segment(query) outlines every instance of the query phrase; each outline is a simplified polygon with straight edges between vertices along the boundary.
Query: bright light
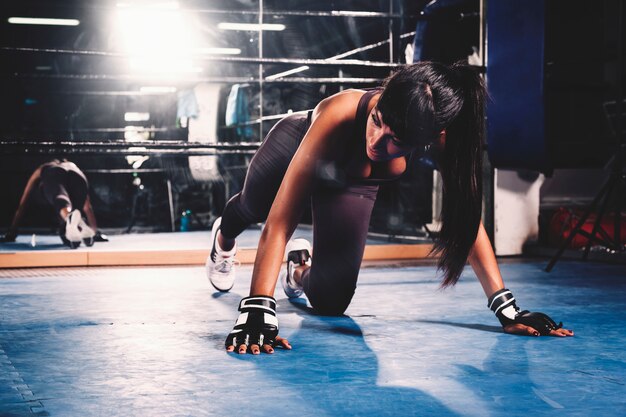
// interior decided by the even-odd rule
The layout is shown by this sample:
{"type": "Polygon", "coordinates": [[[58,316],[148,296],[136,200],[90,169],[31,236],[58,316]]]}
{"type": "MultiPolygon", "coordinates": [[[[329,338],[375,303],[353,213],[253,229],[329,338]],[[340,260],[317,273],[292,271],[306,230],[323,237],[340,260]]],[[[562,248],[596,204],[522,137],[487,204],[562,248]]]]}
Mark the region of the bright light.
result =
{"type": "Polygon", "coordinates": [[[241,49],[237,48],[200,48],[194,51],[198,54],[219,55],[237,55],[241,54],[241,49]]]}
{"type": "Polygon", "coordinates": [[[125,121],[131,122],[148,121],[150,117],[150,113],[134,112],[126,112],[124,117],[125,121]]]}
{"type": "Polygon", "coordinates": [[[142,3],[138,6],[134,3],[126,7],[118,6],[115,32],[123,50],[130,55],[129,63],[132,71],[152,74],[201,72],[202,68],[197,67],[192,61],[192,57],[200,45],[198,34],[194,32],[194,26],[191,18],[178,9],[177,3],[166,3],[146,4],[142,3]]]}
{"type": "Polygon", "coordinates": [[[191,40],[191,36],[180,13],[146,9],[141,10],[132,9],[130,10],[119,10],[119,24],[126,50],[131,53],[145,56],[154,55],[159,55],[185,48],[185,42],[191,40]]]}
{"type": "Polygon", "coordinates": [[[78,26],[80,23],[80,21],[76,19],[64,19],[42,18],[37,18],[15,17],[8,18],[8,22],[12,24],[40,25],[48,25],[71,26],[78,26]]]}
{"type": "Polygon", "coordinates": [[[268,76],[264,79],[269,80],[274,80],[285,76],[304,71],[309,69],[309,66],[301,66],[296,68],[279,73],[268,76]]]}
{"type": "Polygon", "coordinates": [[[156,94],[169,93],[173,93],[177,91],[176,87],[162,86],[145,86],[140,88],[140,92],[144,94],[156,94]]]}
{"type": "Polygon", "coordinates": [[[176,10],[180,8],[179,3],[175,1],[168,2],[152,3],[145,1],[137,1],[135,2],[120,2],[115,5],[119,8],[126,8],[135,7],[150,8],[159,9],[176,10]]]}
{"type": "Polygon", "coordinates": [[[202,72],[202,68],[194,66],[192,61],[188,59],[173,58],[167,59],[167,57],[150,57],[148,58],[141,58],[131,59],[130,64],[130,68],[134,71],[153,74],[170,73],[197,73],[202,72]]]}
{"type": "MultiPolygon", "coordinates": [[[[146,131],[143,127],[139,126],[126,126],[124,129],[124,139],[129,142],[134,142],[148,140],[150,133],[146,131]]],[[[128,159],[131,156],[127,156],[128,159]]],[[[133,163],[130,160],[129,163],[133,163]]]]}
{"type": "Polygon", "coordinates": [[[218,28],[222,30],[250,31],[259,31],[260,29],[266,31],[280,31],[285,30],[286,26],[282,24],[263,24],[261,25],[257,24],[235,23],[222,22],[218,24],[218,28]]]}

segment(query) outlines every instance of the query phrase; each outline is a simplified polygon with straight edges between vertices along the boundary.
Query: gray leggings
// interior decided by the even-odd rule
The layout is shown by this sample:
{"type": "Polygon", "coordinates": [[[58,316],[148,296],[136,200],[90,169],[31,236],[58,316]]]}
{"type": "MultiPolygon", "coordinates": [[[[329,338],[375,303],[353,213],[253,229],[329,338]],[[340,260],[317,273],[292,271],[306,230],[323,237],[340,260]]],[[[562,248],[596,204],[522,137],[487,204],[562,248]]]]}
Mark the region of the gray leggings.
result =
{"type": "MultiPolygon", "coordinates": [[[[318,313],[326,315],[342,315],[353,297],[364,250],[370,218],[378,189],[377,185],[349,182],[346,186],[340,187],[317,184],[311,197],[313,224],[313,250],[314,256],[312,266],[303,276],[303,286],[310,303],[318,313]]],[[[234,239],[251,224],[265,221],[289,164],[309,126],[307,115],[290,115],[277,123],[269,133],[251,161],[242,190],[227,203],[222,217],[221,232],[226,238],[234,239]]]]}

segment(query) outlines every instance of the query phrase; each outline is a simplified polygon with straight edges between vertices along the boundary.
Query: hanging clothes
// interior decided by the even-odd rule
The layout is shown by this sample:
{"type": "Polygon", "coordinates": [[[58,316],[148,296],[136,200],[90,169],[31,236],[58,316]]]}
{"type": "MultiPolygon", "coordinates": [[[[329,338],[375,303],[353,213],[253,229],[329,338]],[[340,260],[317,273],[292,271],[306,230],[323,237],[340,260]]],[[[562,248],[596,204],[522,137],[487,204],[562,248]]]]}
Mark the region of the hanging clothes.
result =
{"type": "Polygon", "coordinates": [[[189,119],[193,118],[198,117],[199,112],[199,108],[195,93],[193,89],[188,90],[182,90],[178,92],[177,111],[177,119],[178,125],[184,119],[189,119]]]}
{"type": "Polygon", "coordinates": [[[249,102],[247,89],[248,85],[246,84],[234,84],[231,88],[228,98],[226,107],[225,120],[226,126],[233,126],[237,125],[236,131],[237,135],[245,139],[252,135],[252,130],[250,126],[240,126],[250,120],[249,107],[249,102]]]}
{"type": "MultiPolygon", "coordinates": [[[[188,140],[191,142],[208,143],[218,143],[218,115],[220,90],[222,86],[217,84],[202,83],[195,86],[193,91],[197,108],[197,116],[189,119],[188,134],[188,140]]],[[[189,156],[189,165],[192,176],[195,180],[206,181],[221,181],[221,176],[218,167],[218,156],[207,155],[209,156],[189,156]]]]}

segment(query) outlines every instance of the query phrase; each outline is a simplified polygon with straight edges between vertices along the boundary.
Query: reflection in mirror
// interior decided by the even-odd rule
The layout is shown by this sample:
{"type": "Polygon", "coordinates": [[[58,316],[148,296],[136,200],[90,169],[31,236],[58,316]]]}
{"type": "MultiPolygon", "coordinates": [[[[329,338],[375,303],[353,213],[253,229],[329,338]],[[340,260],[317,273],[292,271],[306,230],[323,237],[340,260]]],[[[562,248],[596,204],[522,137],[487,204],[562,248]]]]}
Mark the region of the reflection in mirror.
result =
{"type": "MultiPolygon", "coordinates": [[[[37,17],[69,18],[67,27],[49,22],[14,20],[32,15],[31,0],[6,6],[10,19],[0,29],[5,46],[1,50],[3,73],[0,117],[2,184],[5,195],[0,211],[1,225],[7,242],[18,236],[15,246],[1,246],[0,251],[61,246],[68,227],[94,230],[97,250],[102,232],[131,246],[139,241],[126,234],[184,232],[199,232],[196,239],[206,247],[210,228],[231,198],[241,191],[251,159],[268,133],[284,117],[313,109],[321,100],[348,89],[377,87],[394,67],[412,61],[416,42],[423,42],[420,59],[429,59],[427,46],[432,47],[438,27],[419,17],[425,2],[395,0],[390,2],[362,1],[316,4],[301,0],[279,1],[236,0],[206,3],[192,0],[167,2],[127,1],[101,5],[58,2],[37,6],[37,17]],[[41,167],[55,159],[71,161],[85,181],[91,214],[80,198],[74,202],[72,186],[57,178],[55,186],[72,192],[60,199],[47,193],[41,167]],[[67,218],[76,209],[83,211],[80,221],[67,218]],[[350,60],[349,65],[336,60],[350,60]]],[[[409,157],[406,172],[399,181],[381,185],[372,214],[368,243],[408,243],[429,241],[428,231],[437,229],[437,173],[409,157]]],[[[477,33],[480,20],[468,13],[457,33],[477,33]]],[[[302,233],[310,235],[311,213],[307,208],[302,218],[302,233]]],[[[242,245],[254,247],[261,231],[258,225],[242,245]]],[[[84,243],[88,232],[81,232],[70,237],[84,243]]],[[[453,6],[447,13],[460,13],[459,6],[453,6]]],[[[477,6],[470,0],[463,10],[477,6]]],[[[457,48],[466,56],[467,46],[457,48]]],[[[142,240],[159,242],[163,238],[142,240]]]]}

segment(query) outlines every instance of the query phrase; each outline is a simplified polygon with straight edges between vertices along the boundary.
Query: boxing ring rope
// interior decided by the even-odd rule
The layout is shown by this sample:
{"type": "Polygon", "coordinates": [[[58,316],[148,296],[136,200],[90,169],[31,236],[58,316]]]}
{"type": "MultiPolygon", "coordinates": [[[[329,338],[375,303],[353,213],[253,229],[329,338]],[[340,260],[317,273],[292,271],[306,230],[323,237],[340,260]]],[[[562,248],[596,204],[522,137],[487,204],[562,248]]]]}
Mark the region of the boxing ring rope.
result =
{"type": "MultiPolygon", "coordinates": [[[[394,19],[401,20],[405,19],[428,20],[434,19],[429,16],[425,16],[420,13],[416,14],[406,14],[391,12],[361,11],[357,10],[279,10],[271,10],[265,9],[260,12],[256,10],[232,10],[201,8],[182,8],[181,10],[187,13],[193,13],[223,15],[257,16],[260,14],[271,16],[320,17],[336,17],[375,18],[394,19]]],[[[116,9],[115,7],[87,4],[78,4],[71,7],[75,8],[105,10],[111,10],[116,9]]],[[[458,13],[458,19],[462,19],[478,17],[479,13],[458,13]]],[[[56,8],[63,8],[63,5],[57,5],[56,8]]]]}
{"type": "Polygon", "coordinates": [[[0,154],[8,155],[15,154],[56,154],[60,153],[69,154],[143,155],[179,155],[183,156],[196,155],[241,154],[252,154],[260,147],[261,142],[243,142],[233,143],[229,142],[207,143],[165,140],[159,141],[136,141],[130,142],[121,140],[117,141],[6,141],[0,141],[0,154]]]}
{"type": "MultiPolygon", "coordinates": [[[[203,61],[218,62],[248,63],[251,64],[286,64],[301,65],[324,66],[357,66],[370,67],[395,68],[399,64],[392,63],[350,59],[349,60],[309,59],[279,58],[243,57],[221,56],[205,56],[199,55],[195,57],[203,61]]],[[[114,52],[86,50],[44,48],[15,47],[0,47],[0,50],[11,52],[64,54],[72,55],[98,57],[123,58],[131,58],[130,54],[114,52]]]]}
{"type": "MultiPolygon", "coordinates": [[[[113,75],[101,74],[97,75],[77,74],[23,74],[17,73],[10,76],[14,78],[49,79],[79,80],[100,81],[171,81],[171,79],[163,75],[148,76],[144,75],[113,75]]],[[[273,80],[263,80],[264,83],[284,84],[291,83],[308,83],[331,84],[373,84],[381,82],[384,78],[334,77],[325,77],[321,78],[311,77],[296,77],[292,78],[281,78],[273,80]]],[[[261,81],[257,78],[251,77],[195,77],[195,78],[185,78],[185,83],[255,83],[261,81]]]]}
{"type": "MultiPolygon", "coordinates": [[[[425,16],[421,14],[406,14],[391,12],[375,12],[369,11],[347,10],[310,11],[304,10],[300,11],[288,10],[265,10],[261,11],[263,15],[274,16],[317,17],[343,17],[366,18],[378,18],[402,20],[404,19],[427,20],[433,20],[433,16],[425,16]]],[[[225,15],[257,16],[261,13],[255,10],[229,10],[217,9],[195,8],[184,8],[183,11],[189,13],[225,15]]],[[[76,8],[110,10],[115,8],[104,6],[79,4],[72,7],[76,8]]],[[[457,17],[459,20],[471,18],[479,17],[479,13],[459,13],[457,17]]],[[[56,7],[63,7],[62,5],[56,7]]]]}

